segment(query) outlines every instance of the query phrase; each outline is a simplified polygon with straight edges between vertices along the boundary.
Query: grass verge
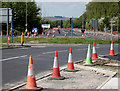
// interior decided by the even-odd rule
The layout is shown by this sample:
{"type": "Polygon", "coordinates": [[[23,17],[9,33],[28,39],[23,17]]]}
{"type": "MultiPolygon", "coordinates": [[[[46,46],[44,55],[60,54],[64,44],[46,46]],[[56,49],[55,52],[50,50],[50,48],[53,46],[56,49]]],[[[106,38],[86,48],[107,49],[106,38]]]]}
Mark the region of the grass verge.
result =
{"type": "MultiPolygon", "coordinates": [[[[48,37],[50,38],[24,38],[24,43],[29,43],[33,44],[31,43],[36,44],[47,43],[51,44],[49,43],[56,44],[90,44],[94,42],[97,44],[110,44],[111,42],[111,40],[105,40],[99,39],[95,39],[81,38],[54,38],[48,37]]],[[[20,41],[20,38],[13,38],[13,42],[16,43],[20,43],[21,39],[20,41]]],[[[7,43],[7,38],[2,38],[2,43],[7,43]]],[[[116,39],[117,40],[113,40],[114,43],[118,43],[120,42],[116,39]]]]}

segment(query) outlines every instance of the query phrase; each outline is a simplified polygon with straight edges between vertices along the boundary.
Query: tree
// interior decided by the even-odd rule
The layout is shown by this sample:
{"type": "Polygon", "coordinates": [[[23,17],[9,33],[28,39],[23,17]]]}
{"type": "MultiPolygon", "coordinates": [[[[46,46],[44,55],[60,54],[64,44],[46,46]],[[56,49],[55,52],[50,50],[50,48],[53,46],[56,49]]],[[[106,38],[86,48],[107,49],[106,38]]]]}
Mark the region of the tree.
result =
{"type": "MultiPolygon", "coordinates": [[[[12,12],[16,12],[16,19],[17,20],[13,21],[13,29],[16,30],[21,31],[19,32],[25,31],[26,17],[26,2],[3,2],[2,4],[3,8],[10,8],[14,11],[12,12]]],[[[36,3],[34,2],[28,2],[27,5],[27,23],[28,27],[27,25],[28,31],[32,31],[32,28],[37,27],[39,32],[42,32],[40,31],[41,29],[40,23],[41,17],[40,9],[41,11],[41,9],[37,7],[36,3]]]]}

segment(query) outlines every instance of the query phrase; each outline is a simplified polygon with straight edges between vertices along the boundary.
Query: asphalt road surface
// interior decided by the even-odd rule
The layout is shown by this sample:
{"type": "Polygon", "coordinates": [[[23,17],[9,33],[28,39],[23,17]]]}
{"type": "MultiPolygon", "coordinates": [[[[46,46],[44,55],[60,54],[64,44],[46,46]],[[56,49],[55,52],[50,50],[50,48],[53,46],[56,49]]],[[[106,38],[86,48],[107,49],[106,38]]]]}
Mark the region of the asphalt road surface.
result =
{"type": "MultiPolygon", "coordinates": [[[[99,39],[105,39],[105,37],[102,37],[105,35],[102,33],[93,33],[89,32],[91,33],[87,32],[88,33],[90,34],[83,34],[78,32],[73,31],[73,37],[78,37],[85,38],[99,39]],[[86,37],[84,36],[86,35],[86,37]],[[92,34],[92,35],[91,36],[91,34],[92,34]],[[96,37],[96,35],[97,35],[97,36],[96,37]]],[[[66,31],[66,33],[67,37],[71,37],[71,33],[70,30],[64,29],[60,29],[62,30],[55,30],[55,35],[54,33],[55,37],[64,37],[66,31]]],[[[53,36],[53,30],[52,29],[48,30],[49,34],[50,32],[49,37],[51,37],[53,36]]],[[[106,39],[111,39],[111,34],[106,33],[108,34],[106,34],[106,39]]],[[[113,39],[120,39],[118,35],[113,35],[113,39]]],[[[47,37],[47,35],[43,34],[45,35],[41,35],[41,34],[36,37],[47,37]]],[[[21,37],[19,36],[14,36],[17,37],[21,37]]],[[[7,36],[3,36],[3,38],[5,37],[7,36]]],[[[25,37],[27,37],[26,35],[25,37]]],[[[31,37],[31,36],[30,35],[30,37],[31,37]]]]}
{"type": "MultiPolygon", "coordinates": [[[[49,70],[51,70],[53,63],[54,56],[55,54],[55,50],[59,51],[58,52],[58,57],[59,65],[61,66],[67,64],[68,55],[70,47],[72,48],[73,52],[73,60],[74,62],[79,60],[84,59],[86,58],[87,50],[87,46],[89,46],[85,44],[81,45],[82,44],[77,45],[73,44],[69,45],[62,44],[64,45],[59,44],[57,45],[39,45],[28,47],[23,48],[9,49],[3,49],[2,52],[2,73],[2,81],[3,87],[4,89],[4,85],[9,84],[7,88],[11,88],[9,86],[12,84],[17,82],[17,83],[24,79],[26,79],[27,75],[27,71],[29,59],[29,56],[32,55],[34,63],[35,71],[36,74],[49,70]]],[[[103,45],[97,44],[96,46],[96,50],[98,55],[102,55],[109,54],[110,44],[103,45]]],[[[115,51],[116,54],[118,50],[118,46],[117,44],[114,45],[115,51]]],[[[19,84],[21,84],[20,82],[19,84]]]]}

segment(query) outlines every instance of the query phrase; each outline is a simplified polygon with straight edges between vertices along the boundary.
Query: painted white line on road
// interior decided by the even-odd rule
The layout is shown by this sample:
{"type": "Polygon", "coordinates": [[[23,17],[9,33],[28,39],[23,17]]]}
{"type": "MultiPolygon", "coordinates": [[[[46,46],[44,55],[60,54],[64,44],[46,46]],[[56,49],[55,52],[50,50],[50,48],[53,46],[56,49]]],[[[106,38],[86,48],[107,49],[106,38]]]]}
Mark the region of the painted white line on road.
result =
{"type": "Polygon", "coordinates": [[[86,49],[76,49],[79,50],[87,50],[89,48],[84,48],[86,49]]]}
{"type": "Polygon", "coordinates": [[[42,48],[47,46],[30,46],[36,48],[42,48]]]}
{"type": "MultiPolygon", "coordinates": [[[[79,50],[87,50],[89,48],[84,48],[86,49],[76,49],[79,50]]],[[[98,48],[100,47],[95,47],[98,48]]],[[[92,48],[91,47],[91,49],[92,49],[92,48]]]]}
{"type": "Polygon", "coordinates": [[[8,58],[0,60],[1,61],[5,61],[13,59],[16,59],[26,57],[28,55],[22,55],[24,56],[20,56],[8,58]]]}
{"type": "MultiPolygon", "coordinates": [[[[48,54],[55,53],[55,51],[50,51],[52,52],[47,52],[41,54],[48,54]]],[[[63,51],[58,51],[59,53],[62,52],[66,52],[68,50],[61,50],[63,51]]]]}

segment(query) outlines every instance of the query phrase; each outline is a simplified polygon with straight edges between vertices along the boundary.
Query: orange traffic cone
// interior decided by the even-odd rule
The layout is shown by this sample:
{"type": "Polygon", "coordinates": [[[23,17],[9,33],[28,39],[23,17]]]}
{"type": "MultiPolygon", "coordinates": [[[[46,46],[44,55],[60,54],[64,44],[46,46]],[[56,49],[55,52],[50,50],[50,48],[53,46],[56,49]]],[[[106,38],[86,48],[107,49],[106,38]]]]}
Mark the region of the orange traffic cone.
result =
{"type": "Polygon", "coordinates": [[[72,57],[72,48],[70,48],[68,60],[68,63],[67,70],[64,71],[72,72],[76,72],[78,70],[74,70],[74,65],[72,57]]]}
{"type": "Polygon", "coordinates": [[[63,36],[66,37],[66,34],[63,36]]]}
{"type": "Polygon", "coordinates": [[[34,91],[37,91],[43,89],[40,87],[38,88],[36,83],[35,76],[35,70],[33,64],[32,56],[30,56],[29,61],[28,69],[28,73],[27,80],[26,89],[34,89],[34,91]]]}
{"type": "Polygon", "coordinates": [[[29,31],[27,34],[27,37],[29,37],[29,31]]]}
{"type": "Polygon", "coordinates": [[[49,33],[48,32],[47,37],[49,37],[49,33]]]}
{"type": "Polygon", "coordinates": [[[42,37],[44,35],[43,31],[42,33],[42,37]]]}
{"type": "Polygon", "coordinates": [[[53,67],[53,73],[51,78],[48,79],[51,80],[63,80],[65,78],[61,76],[60,73],[58,60],[58,54],[56,49],[55,54],[53,67]]]}
{"type": "Polygon", "coordinates": [[[110,51],[110,54],[108,55],[115,55],[114,51],[114,47],[113,42],[112,40],[110,51]]]}
{"type": "Polygon", "coordinates": [[[93,50],[92,59],[98,59],[95,47],[95,41],[93,44],[93,50]]]}
{"type": "Polygon", "coordinates": [[[34,37],[36,37],[36,33],[34,33],[34,37]]]}
{"type": "Polygon", "coordinates": [[[8,43],[12,43],[10,41],[10,36],[8,34],[8,43]]]}
{"type": "Polygon", "coordinates": [[[33,65],[33,63],[32,56],[30,56],[29,60],[28,73],[27,82],[26,89],[37,89],[37,87],[35,77],[35,71],[33,65]]]}
{"type": "Polygon", "coordinates": [[[2,31],[1,33],[1,38],[2,36],[2,31]]]}

